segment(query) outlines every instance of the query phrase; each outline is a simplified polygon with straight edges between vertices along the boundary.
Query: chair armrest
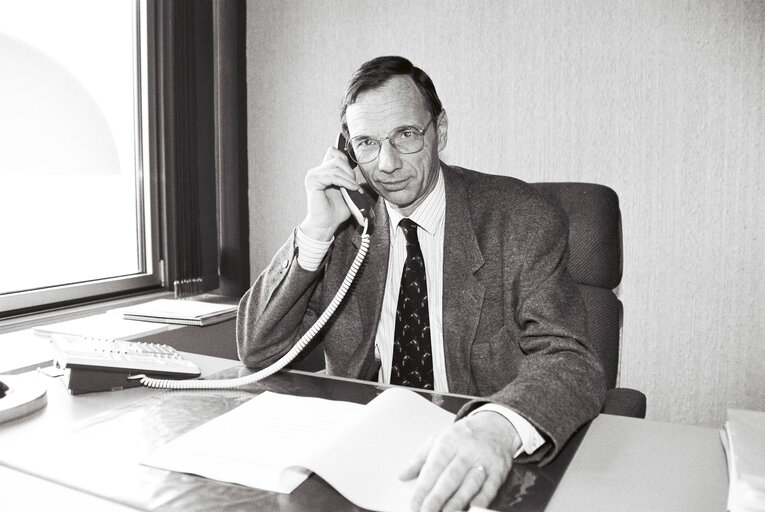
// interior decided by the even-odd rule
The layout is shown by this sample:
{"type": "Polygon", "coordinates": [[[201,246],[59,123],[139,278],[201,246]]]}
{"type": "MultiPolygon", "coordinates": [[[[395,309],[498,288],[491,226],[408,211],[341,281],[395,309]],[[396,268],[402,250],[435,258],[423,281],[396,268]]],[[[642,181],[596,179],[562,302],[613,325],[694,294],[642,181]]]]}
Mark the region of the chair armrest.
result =
{"type": "Polygon", "coordinates": [[[607,390],[606,399],[601,413],[639,418],[645,418],[646,410],[646,396],[641,392],[633,389],[625,388],[616,388],[607,390]]]}

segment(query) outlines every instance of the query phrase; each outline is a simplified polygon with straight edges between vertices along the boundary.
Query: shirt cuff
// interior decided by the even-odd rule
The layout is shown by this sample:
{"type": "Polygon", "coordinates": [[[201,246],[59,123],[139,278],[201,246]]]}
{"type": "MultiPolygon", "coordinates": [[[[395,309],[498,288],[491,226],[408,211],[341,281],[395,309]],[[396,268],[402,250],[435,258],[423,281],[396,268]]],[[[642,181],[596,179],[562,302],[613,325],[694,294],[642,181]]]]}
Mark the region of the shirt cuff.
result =
{"type": "Polygon", "coordinates": [[[513,457],[515,458],[522,453],[531,454],[545,443],[543,438],[535,427],[525,418],[511,409],[497,404],[489,403],[477,408],[468,414],[469,417],[481,412],[494,412],[500,414],[510,422],[517,432],[521,440],[522,444],[513,457]]]}
{"type": "Polygon", "coordinates": [[[299,227],[296,229],[296,245],[298,249],[297,260],[301,268],[308,271],[314,271],[318,269],[327,252],[334,241],[334,237],[328,241],[324,241],[316,240],[305,235],[299,227]]]}

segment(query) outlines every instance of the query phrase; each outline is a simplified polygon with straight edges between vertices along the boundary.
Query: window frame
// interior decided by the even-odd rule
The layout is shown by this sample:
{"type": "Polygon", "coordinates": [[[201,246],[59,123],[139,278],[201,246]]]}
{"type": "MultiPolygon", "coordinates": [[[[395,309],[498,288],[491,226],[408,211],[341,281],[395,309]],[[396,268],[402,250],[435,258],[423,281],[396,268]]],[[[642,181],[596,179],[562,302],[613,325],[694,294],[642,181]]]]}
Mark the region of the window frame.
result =
{"type": "Polygon", "coordinates": [[[247,121],[243,113],[247,104],[246,69],[246,0],[201,0],[197,2],[182,0],[133,0],[137,21],[136,48],[146,48],[135,62],[141,78],[138,89],[141,120],[137,148],[142,154],[138,171],[142,184],[137,191],[141,209],[150,221],[138,225],[147,241],[144,251],[145,268],[139,273],[0,295],[0,326],[32,321],[55,310],[75,310],[77,306],[97,307],[110,301],[122,302],[133,297],[139,298],[153,292],[179,291],[175,283],[182,277],[183,263],[196,256],[183,244],[184,220],[190,214],[176,200],[178,181],[185,171],[177,163],[178,155],[196,154],[198,175],[207,185],[198,190],[204,203],[197,213],[209,221],[198,227],[201,247],[205,248],[202,291],[229,297],[240,297],[250,286],[249,248],[247,121]],[[207,80],[198,91],[190,91],[179,82],[187,71],[207,80]],[[190,122],[202,136],[191,144],[183,137],[190,122]]]}
{"type": "Polygon", "coordinates": [[[157,191],[159,183],[153,139],[156,132],[155,119],[151,107],[151,69],[155,43],[149,27],[152,6],[148,0],[133,0],[134,52],[138,58],[134,59],[135,94],[134,105],[136,116],[135,131],[136,171],[137,235],[139,239],[137,257],[140,269],[136,273],[114,276],[94,280],[56,285],[47,287],[0,294],[0,318],[8,318],[42,310],[59,308],[74,304],[80,304],[127,294],[161,288],[165,283],[165,269],[161,258],[160,233],[160,211],[157,191]]]}

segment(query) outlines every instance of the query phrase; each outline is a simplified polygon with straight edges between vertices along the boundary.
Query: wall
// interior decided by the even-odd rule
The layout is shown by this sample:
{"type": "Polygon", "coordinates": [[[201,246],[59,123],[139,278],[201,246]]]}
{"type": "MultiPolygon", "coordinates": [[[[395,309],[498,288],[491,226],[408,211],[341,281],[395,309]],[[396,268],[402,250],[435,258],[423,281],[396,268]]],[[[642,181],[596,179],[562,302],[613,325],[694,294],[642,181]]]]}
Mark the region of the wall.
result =
{"type": "Polygon", "coordinates": [[[721,1],[456,1],[388,2],[263,0],[248,3],[248,109],[252,274],[256,276],[304,214],[303,175],[319,162],[338,131],[339,102],[345,81],[361,62],[382,54],[404,54],[432,76],[450,118],[449,143],[441,157],[447,162],[532,181],[590,181],[609,185],[621,195],[624,222],[625,276],[619,292],[625,306],[620,385],[642,389],[647,394],[649,419],[721,426],[727,406],[765,410],[765,328],[763,175],[765,171],[765,2],[721,1]]]}

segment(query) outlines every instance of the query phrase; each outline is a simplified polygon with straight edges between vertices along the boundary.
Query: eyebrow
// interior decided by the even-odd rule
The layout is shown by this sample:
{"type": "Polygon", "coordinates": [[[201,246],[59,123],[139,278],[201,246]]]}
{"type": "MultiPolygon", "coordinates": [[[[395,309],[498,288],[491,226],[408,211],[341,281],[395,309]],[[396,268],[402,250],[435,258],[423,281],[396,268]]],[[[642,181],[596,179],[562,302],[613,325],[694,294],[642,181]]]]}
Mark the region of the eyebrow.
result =
{"type": "MultiPolygon", "coordinates": [[[[392,133],[403,128],[414,128],[418,130],[422,130],[422,127],[417,124],[413,123],[409,123],[407,124],[403,124],[398,126],[387,132],[385,136],[387,136],[392,133]]],[[[366,134],[361,134],[350,137],[351,139],[362,138],[377,140],[381,137],[374,137],[370,135],[366,134]]]]}

